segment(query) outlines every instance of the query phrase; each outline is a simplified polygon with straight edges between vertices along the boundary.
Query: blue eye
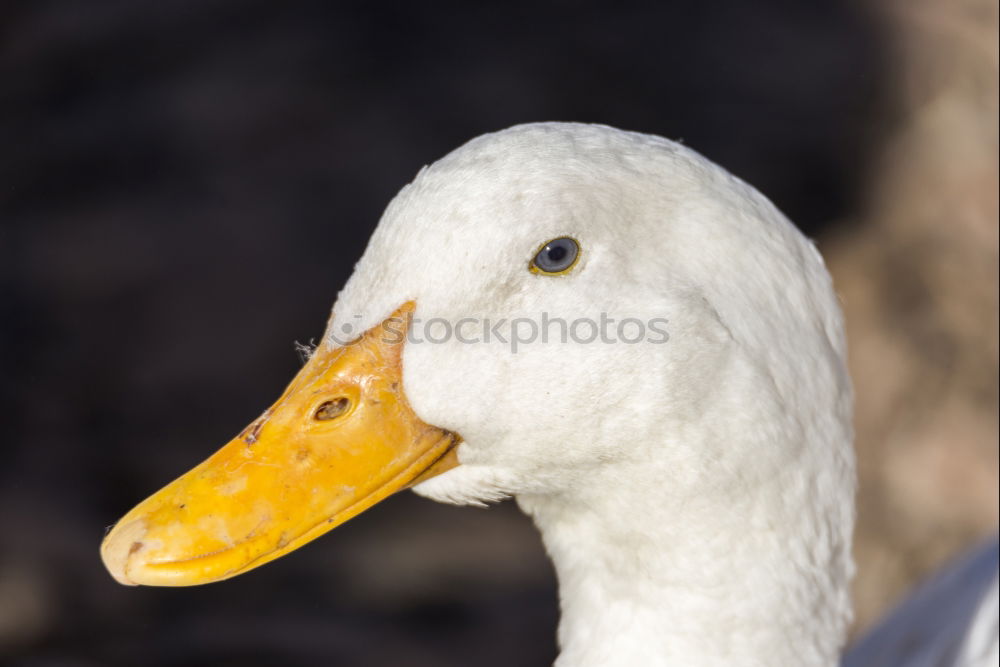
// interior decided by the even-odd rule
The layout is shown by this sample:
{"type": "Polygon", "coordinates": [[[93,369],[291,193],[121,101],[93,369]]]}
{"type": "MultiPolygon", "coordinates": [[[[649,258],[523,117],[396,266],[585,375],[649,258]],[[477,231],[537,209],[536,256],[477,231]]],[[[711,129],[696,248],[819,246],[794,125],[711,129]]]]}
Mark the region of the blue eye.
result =
{"type": "Polygon", "coordinates": [[[531,263],[530,269],[534,272],[552,275],[566,273],[575,265],[580,253],[579,243],[570,237],[560,237],[547,242],[537,253],[531,263]]]}

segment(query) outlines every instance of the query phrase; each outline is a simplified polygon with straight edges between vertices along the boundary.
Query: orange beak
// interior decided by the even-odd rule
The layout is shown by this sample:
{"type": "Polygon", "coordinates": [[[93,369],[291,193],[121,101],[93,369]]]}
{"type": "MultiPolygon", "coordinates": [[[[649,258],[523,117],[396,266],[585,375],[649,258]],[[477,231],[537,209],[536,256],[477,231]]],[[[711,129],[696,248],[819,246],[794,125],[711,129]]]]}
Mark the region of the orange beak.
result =
{"type": "Polygon", "coordinates": [[[348,346],[334,347],[324,342],[274,405],[215,454],[135,507],[108,533],[101,547],[102,558],[111,575],[122,584],[177,586],[201,584],[229,578],[282,556],[328,531],[395,492],[456,466],[457,435],[422,422],[413,412],[403,392],[401,358],[406,322],[414,304],[406,303],[390,318],[348,346]]]}

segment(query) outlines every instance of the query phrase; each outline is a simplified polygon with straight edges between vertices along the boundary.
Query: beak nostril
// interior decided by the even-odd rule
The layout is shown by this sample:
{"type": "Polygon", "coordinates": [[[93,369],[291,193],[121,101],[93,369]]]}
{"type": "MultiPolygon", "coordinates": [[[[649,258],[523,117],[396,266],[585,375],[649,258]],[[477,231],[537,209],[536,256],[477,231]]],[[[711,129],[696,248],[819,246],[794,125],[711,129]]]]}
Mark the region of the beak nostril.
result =
{"type": "Polygon", "coordinates": [[[350,406],[350,400],[345,397],[338,397],[338,398],[322,403],[316,410],[314,414],[314,419],[318,421],[332,420],[346,413],[350,406]]]}

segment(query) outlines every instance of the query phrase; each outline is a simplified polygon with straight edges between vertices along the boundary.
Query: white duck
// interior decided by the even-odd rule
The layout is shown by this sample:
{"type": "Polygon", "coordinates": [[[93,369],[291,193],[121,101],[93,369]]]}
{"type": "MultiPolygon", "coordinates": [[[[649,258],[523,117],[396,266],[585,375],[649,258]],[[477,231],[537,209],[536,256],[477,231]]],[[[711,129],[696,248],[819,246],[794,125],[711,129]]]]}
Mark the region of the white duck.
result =
{"type": "Polygon", "coordinates": [[[840,311],[820,254],[765,197],[701,156],[669,140],[595,125],[545,123],[520,126],[475,139],[426,169],[392,201],[337,303],[322,344],[279,401],[218,453],[132,510],[107,536],[101,552],[112,575],[125,584],[186,585],[228,578],[290,551],[403,487],[442,502],[480,504],[512,495],[538,526],[558,574],[562,616],[559,627],[560,666],[711,665],[835,665],[846,637],[855,480],[851,424],[852,408],[840,311]],[[548,341],[526,341],[533,327],[547,329],[548,341]],[[589,339],[603,319],[607,341],[589,339]]]}

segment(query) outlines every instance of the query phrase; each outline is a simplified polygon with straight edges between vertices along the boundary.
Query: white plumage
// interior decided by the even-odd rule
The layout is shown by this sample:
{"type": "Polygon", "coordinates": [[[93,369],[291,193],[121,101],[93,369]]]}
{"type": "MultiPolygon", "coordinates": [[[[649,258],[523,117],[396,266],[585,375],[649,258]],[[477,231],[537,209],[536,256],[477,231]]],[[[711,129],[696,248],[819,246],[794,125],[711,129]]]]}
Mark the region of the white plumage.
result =
{"type": "Polygon", "coordinates": [[[850,616],[848,592],[855,475],[852,449],[851,400],[840,309],[819,253],[765,197],[701,156],[666,139],[593,125],[546,123],[520,126],[473,140],[425,170],[393,200],[336,305],[327,335],[370,329],[411,299],[423,321],[542,319],[666,319],[667,343],[535,342],[512,349],[500,341],[407,343],[402,364],[407,397],[423,421],[461,433],[460,466],[417,487],[418,493],[448,503],[481,503],[512,495],[539,527],[560,581],[560,667],[660,665],[835,665],[850,616]],[[527,270],[538,244],[563,235],[579,240],[582,258],[567,276],[544,276],[527,270]]]}
{"type": "MultiPolygon", "coordinates": [[[[137,505],[106,535],[101,554],[110,573],[123,584],[193,585],[232,577],[294,550],[403,487],[448,503],[481,504],[512,496],[537,524],[558,575],[561,607],[558,667],[788,665],[830,667],[837,664],[848,624],[855,481],[851,398],[840,309],[819,253],[772,204],[750,187],[683,146],[660,138],[591,125],[548,123],[521,126],[476,139],[424,170],[390,205],[338,302],[323,342],[277,403],[209,459],[137,505]]],[[[981,667],[996,663],[998,604],[995,545],[943,575],[850,652],[844,667],[981,667]]]]}

